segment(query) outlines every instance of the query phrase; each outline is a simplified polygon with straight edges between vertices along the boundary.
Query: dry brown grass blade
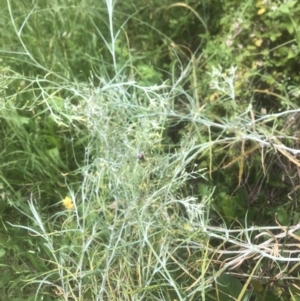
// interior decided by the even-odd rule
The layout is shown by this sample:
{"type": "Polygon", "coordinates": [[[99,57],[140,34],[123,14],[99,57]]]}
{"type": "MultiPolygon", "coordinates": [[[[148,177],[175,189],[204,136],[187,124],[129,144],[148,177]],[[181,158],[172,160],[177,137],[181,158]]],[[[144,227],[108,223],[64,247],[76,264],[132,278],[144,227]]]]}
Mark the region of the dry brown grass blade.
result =
{"type": "Polygon", "coordinates": [[[224,169],[225,169],[233,165],[234,163],[239,162],[243,160],[244,161],[247,156],[259,148],[260,148],[260,146],[259,144],[255,144],[254,146],[249,149],[245,151],[243,145],[242,148],[241,155],[238,156],[228,163],[225,165],[221,167],[224,169]]]}
{"type": "Polygon", "coordinates": [[[282,144],[278,139],[273,139],[276,143],[277,144],[273,144],[273,148],[274,146],[275,150],[277,150],[291,162],[292,162],[299,167],[300,167],[300,163],[299,160],[298,160],[288,152],[279,146],[284,146],[283,142],[282,144]]]}
{"type": "Polygon", "coordinates": [[[262,259],[261,257],[257,262],[248,278],[247,279],[247,280],[244,285],[243,288],[240,293],[237,300],[238,301],[242,300],[243,297],[252,279],[254,275],[254,274],[259,266],[262,259]]]}

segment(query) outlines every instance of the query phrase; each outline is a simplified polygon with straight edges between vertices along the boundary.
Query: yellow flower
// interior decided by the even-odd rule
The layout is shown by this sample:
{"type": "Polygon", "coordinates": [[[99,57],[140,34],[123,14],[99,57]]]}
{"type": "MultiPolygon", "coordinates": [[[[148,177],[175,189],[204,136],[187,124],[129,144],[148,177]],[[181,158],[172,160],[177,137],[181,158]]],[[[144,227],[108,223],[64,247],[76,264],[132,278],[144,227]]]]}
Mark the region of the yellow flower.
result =
{"type": "Polygon", "coordinates": [[[253,41],[254,43],[257,47],[261,47],[261,46],[263,42],[263,41],[264,40],[255,38],[253,41]]]}
{"type": "Polygon", "coordinates": [[[265,13],[266,9],[264,8],[260,8],[257,12],[258,15],[261,15],[265,13]]]}
{"type": "Polygon", "coordinates": [[[190,231],[190,232],[194,230],[192,226],[191,227],[190,223],[184,223],[183,227],[184,227],[185,230],[190,231]]]}
{"type": "Polygon", "coordinates": [[[66,196],[62,201],[64,207],[69,210],[74,209],[74,204],[72,200],[69,196],[66,196]]]}
{"type": "Polygon", "coordinates": [[[210,95],[209,99],[211,102],[214,101],[219,98],[219,96],[218,92],[215,92],[211,95],[210,95]]]}

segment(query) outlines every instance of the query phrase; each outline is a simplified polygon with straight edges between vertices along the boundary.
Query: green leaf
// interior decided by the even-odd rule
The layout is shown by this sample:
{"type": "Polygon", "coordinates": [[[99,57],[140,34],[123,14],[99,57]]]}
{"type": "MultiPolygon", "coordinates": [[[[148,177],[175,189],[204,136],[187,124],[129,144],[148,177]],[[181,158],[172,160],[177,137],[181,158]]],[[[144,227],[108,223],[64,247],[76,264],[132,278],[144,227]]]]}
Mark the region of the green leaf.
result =
{"type": "Polygon", "coordinates": [[[277,210],[277,218],[280,224],[287,225],[289,221],[288,220],[288,215],[286,211],[283,207],[279,207],[277,210]]]}
{"type": "Polygon", "coordinates": [[[289,14],[291,13],[291,9],[293,9],[293,7],[296,3],[296,1],[287,1],[289,2],[280,5],[277,10],[282,13],[285,14],[289,14]]]}
{"type": "Polygon", "coordinates": [[[252,279],[250,282],[252,285],[255,291],[255,292],[259,293],[263,292],[264,288],[260,281],[256,280],[257,279],[252,279]]]}
{"type": "MultiPolygon", "coordinates": [[[[243,286],[240,281],[236,278],[235,278],[230,275],[222,274],[217,278],[216,282],[217,294],[219,298],[220,301],[225,301],[236,300],[241,292],[243,288],[243,286]]],[[[249,300],[250,296],[250,292],[247,291],[241,300],[245,301],[249,300]]]]}
{"type": "Polygon", "coordinates": [[[0,250],[0,257],[3,257],[5,254],[6,253],[4,249],[2,247],[0,250]]]}

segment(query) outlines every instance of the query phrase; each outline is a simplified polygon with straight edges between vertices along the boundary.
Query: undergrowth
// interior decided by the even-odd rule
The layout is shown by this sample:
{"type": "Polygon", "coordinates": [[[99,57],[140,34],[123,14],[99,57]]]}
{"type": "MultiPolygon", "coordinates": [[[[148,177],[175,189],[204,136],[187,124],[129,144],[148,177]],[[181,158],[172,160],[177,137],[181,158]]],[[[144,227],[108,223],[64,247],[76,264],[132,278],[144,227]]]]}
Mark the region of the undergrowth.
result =
{"type": "MultiPolygon", "coordinates": [[[[1,70],[1,132],[3,148],[1,163],[1,206],[3,235],[0,252],[2,263],[1,268],[6,274],[1,285],[6,298],[10,300],[226,300],[268,300],[285,294],[294,300],[299,297],[298,276],[298,186],[292,175],[298,168],[298,134],[293,132],[300,109],[287,105],[274,112],[259,111],[253,98],[241,99],[243,76],[238,66],[223,69],[217,64],[205,71],[205,78],[202,83],[196,69],[203,64],[203,56],[192,52],[186,55],[174,44],[169,44],[169,52],[165,61],[172,60],[162,74],[143,58],[140,64],[125,28],[139,21],[136,12],[126,15],[128,7],[107,0],[105,8],[92,10],[92,1],[85,11],[83,2],[71,7],[68,18],[63,18],[66,6],[54,4],[50,7],[36,5],[24,15],[13,15],[19,6],[8,1],[6,21],[13,33],[18,50],[10,50],[9,40],[1,52],[7,59],[1,70]],[[37,29],[38,17],[47,13],[57,18],[49,56],[32,46],[32,34],[37,29]],[[69,52],[80,37],[74,31],[77,18],[93,29],[93,50],[100,40],[101,50],[79,61],[74,59],[84,51],[69,52]],[[283,192],[275,189],[281,181],[271,176],[275,162],[279,176],[290,182],[283,192]],[[280,198],[287,207],[279,206],[273,210],[271,196],[280,198]],[[205,91],[214,91],[203,101],[200,88],[206,85],[205,91]],[[56,33],[69,40],[56,45],[56,33]],[[18,62],[29,69],[27,73],[18,71],[18,62]],[[62,33],[59,22],[68,24],[69,29],[62,33]],[[265,221],[261,223],[254,217],[260,215],[265,221]],[[268,206],[269,215],[260,211],[268,206]]],[[[203,39],[209,34],[206,21],[188,5],[177,3],[163,8],[165,13],[181,6],[196,16],[201,25],[203,39]]],[[[48,19],[42,25],[47,36],[48,19]]],[[[136,8],[138,12],[145,12],[143,8],[136,8]]],[[[157,31],[162,39],[167,37],[157,31]]]]}

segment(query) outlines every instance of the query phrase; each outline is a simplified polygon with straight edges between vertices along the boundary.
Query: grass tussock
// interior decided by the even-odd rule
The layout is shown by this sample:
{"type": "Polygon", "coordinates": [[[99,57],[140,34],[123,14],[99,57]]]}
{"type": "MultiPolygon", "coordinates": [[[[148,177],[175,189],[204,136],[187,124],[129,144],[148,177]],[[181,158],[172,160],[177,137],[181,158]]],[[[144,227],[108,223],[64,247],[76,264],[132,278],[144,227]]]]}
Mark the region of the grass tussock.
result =
{"type": "MultiPolygon", "coordinates": [[[[19,298],[21,293],[23,300],[74,300],[78,301],[127,300],[225,300],[229,297],[241,300],[252,297],[262,301],[271,291],[266,283],[272,276],[274,281],[282,279],[292,286],[289,294],[294,297],[300,292],[294,283],[299,263],[298,253],[297,186],[289,173],[299,167],[297,135],[293,133],[283,136],[281,131],[294,128],[287,123],[300,112],[297,108],[268,113],[262,107],[259,113],[254,102],[240,99],[241,73],[236,66],[224,70],[218,65],[205,72],[207,89],[215,91],[203,100],[199,88],[203,84],[196,69],[203,64],[202,57],[195,54],[185,63],[179,51],[169,48],[173,62],[170,69],[159,74],[149,65],[145,72],[145,63],[138,64],[125,28],[138,20],[134,13],[127,20],[120,11],[129,7],[107,0],[105,9],[92,10],[92,6],[72,6],[67,17],[63,18],[64,6],[35,6],[19,17],[21,7],[7,0],[6,5],[6,18],[13,36],[0,53],[9,58],[0,75],[2,108],[0,113],[3,150],[1,165],[3,231],[11,240],[11,244],[5,242],[0,258],[7,254],[9,259],[2,265],[8,276],[4,281],[6,298],[19,298]],[[251,169],[259,167],[258,174],[263,184],[257,189],[264,192],[275,160],[293,184],[287,195],[294,210],[293,221],[287,219],[287,206],[275,215],[276,226],[257,225],[248,219],[259,214],[255,204],[272,202],[262,198],[245,196],[257,179],[251,169]],[[59,22],[65,22],[74,15],[95,30],[103,48],[100,55],[90,61],[91,70],[85,70],[88,59],[82,61],[82,71],[72,68],[77,52],[71,53],[68,48],[77,39],[75,23],[70,19],[64,38],[74,35],[75,39],[56,44],[59,22]],[[54,35],[48,46],[57,54],[46,55],[33,48],[31,34],[35,31],[38,17],[46,13],[54,13],[54,35]],[[29,70],[23,73],[17,70],[17,60],[29,70]],[[9,50],[10,44],[17,41],[19,50],[9,50]],[[19,237],[23,244],[22,248],[16,247],[19,237]],[[17,274],[21,275],[15,280],[8,277],[17,274]],[[60,65],[53,57],[65,63],[60,65]],[[120,21],[114,19],[119,12],[120,21]],[[17,218],[9,216],[12,211],[17,218]],[[125,41],[126,47],[120,46],[125,41]]],[[[40,26],[47,29],[49,18],[40,26]]],[[[166,11],[177,6],[167,6],[166,11]]]]}

